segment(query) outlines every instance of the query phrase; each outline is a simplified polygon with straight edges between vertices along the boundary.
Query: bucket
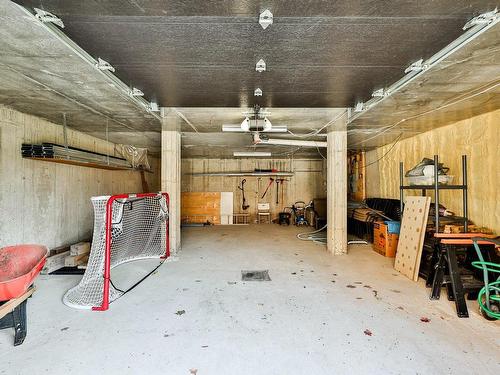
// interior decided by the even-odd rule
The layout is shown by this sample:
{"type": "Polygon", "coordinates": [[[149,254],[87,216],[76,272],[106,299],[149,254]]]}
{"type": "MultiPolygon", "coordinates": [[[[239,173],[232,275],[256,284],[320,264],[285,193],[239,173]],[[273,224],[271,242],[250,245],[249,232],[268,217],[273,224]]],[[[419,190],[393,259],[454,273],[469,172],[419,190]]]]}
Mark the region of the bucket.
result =
{"type": "Polygon", "coordinates": [[[399,234],[400,232],[400,224],[402,224],[398,221],[385,221],[386,226],[387,224],[388,229],[388,233],[393,234],[399,234]]]}

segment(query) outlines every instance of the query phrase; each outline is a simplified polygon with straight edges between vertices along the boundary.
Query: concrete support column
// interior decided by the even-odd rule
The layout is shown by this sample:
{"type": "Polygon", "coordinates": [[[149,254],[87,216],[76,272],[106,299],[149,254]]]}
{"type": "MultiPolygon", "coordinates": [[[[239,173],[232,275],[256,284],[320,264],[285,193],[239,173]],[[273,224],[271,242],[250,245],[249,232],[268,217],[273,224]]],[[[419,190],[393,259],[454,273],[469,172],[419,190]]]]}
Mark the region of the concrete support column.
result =
{"type": "Polygon", "coordinates": [[[170,245],[171,253],[175,254],[181,247],[180,221],[181,187],[181,146],[180,119],[175,113],[171,113],[166,109],[162,109],[163,118],[162,123],[162,132],[161,137],[162,141],[161,154],[161,190],[168,193],[170,198],[170,212],[169,221],[170,245]]]}
{"type": "Polygon", "coordinates": [[[335,255],[347,254],[347,113],[329,127],[327,137],[327,220],[328,224],[327,231],[327,247],[328,251],[335,255]]]}

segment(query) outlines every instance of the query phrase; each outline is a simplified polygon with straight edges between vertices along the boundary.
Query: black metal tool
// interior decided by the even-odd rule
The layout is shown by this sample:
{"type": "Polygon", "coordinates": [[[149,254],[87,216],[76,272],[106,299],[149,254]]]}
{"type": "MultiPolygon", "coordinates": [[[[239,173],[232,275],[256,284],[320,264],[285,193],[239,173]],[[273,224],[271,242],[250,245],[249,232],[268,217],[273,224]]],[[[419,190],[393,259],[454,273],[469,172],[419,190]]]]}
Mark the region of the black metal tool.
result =
{"type": "Polygon", "coordinates": [[[276,205],[280,204],[279,203],[279,186],[280,180],[278,179],[276,179],[276,205]]]}
{"type": "Polygon", "coordinates": [[[274,181],[274,179],[272,178],[270,178],[270,181],[266,188],[264,193],[261,198],[262,199],[264,198],[267,193],[269,188],[272,184],[274,181]]]}
{"type": "Polygon", "coordinates": [[[243,179],[241,182],[241,186],[238,186],[238,190],[239,188],[242,192],[242,208],[243,210],[247,210],[250,206],[246,204],[246,200],[245,196],[244,185],[246,183],[246,179],[243,179]]]}

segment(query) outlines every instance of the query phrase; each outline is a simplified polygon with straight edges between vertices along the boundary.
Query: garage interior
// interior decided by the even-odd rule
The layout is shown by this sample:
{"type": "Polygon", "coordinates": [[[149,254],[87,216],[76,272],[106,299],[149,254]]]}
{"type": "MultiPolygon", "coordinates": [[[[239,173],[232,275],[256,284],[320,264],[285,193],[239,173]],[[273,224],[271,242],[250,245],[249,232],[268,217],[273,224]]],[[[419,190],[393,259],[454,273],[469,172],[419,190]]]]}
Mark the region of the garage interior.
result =
{"type": "Polygon", "coordinates": [[[494,0],[357,1],[235,1],[137,0],[117,1],[0,0],[0,374],[66,373],[261,374],[473,374],[498,372],[500,301],[500,166],[500,17],[494,0]]]}

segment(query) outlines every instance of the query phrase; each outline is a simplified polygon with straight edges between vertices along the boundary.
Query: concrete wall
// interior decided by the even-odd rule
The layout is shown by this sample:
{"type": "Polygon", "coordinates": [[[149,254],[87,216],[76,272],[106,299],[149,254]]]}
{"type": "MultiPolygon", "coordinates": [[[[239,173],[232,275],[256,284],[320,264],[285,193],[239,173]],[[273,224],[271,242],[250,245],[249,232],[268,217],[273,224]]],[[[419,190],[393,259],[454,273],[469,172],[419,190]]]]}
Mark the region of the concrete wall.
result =
{"type": "Polygon", "coordinates": [[[253,220],[255,219],[257,203],[270,203],[273,219],[285,206],[289,206],[296,201],[301,200],[307,203],[314,198],[326,198],[326,166],[322,160],[248,159],[182,159],[182,192],[234,192],[234,212],[239,213],[248,212],[253,220]],[[189,173],[202,172],[239,172],[252,171],[256,168],[263,169],[275,168],[280,171],[295,171],[294,177],[287,177],[284,187],[284,202],[281,201],[281,184],[279,188],[279,203],[276,205],[276,183],[272,184],[265,198],[260,199],[269,181],[269,177],[234,177],[193,176],[189,173]],[[242,195],[238,187],[243,178],[246,178],[245,195],[250,208],[246,211],[241,210],[242,200],[242,195]]]}
{"type": "MultiPolygon", "coordinates": [[[[143,191],[139,172],[131,171],[112,171],[23,159],[20,151],[22,142],[31,143],[50,142],[64,144],[63,127],[39,118],[15,111],[5,107],[0,108],[0,246],[24,243],[37,243],[52,247],[74,242],[91,236],[93,224],[93,212],[90,200],[91,196],[143,191]]],[[[114,154],[114,144],[68,129],[68,145],[97,152],[114,154]]],[[[151,190],[155,191],[159,190],[159,179],[158,162],[150,158],[155,174],[145,173],[151,190]]]]}
{"type": "MultiPolygon", "coordinates": [[[[438,154],[442,162],[451,169],[449,173],[455,176],[454,183],[461,183],[461,155],[465,154],[468,158],[469,206],[469,217],[478,225],[487,226],[500,234],[500,110],[497,110],[424,133],[401,141],[379,162],[367,167],[367,192],[369,197],[384,197],[399,198],[399,162],[403,160],[406,170],[410,169],[424,157],[432,158],[434,154],[438,154]]],[[[443,191],[439,200],[448,208],[461,215],[462,197],[461,192],[443,191]]],[[[390,148],[392,143],[376,150],[367,153],[367,165],[383,156],[390,148]]]]}

